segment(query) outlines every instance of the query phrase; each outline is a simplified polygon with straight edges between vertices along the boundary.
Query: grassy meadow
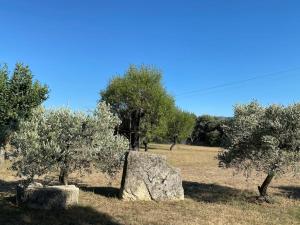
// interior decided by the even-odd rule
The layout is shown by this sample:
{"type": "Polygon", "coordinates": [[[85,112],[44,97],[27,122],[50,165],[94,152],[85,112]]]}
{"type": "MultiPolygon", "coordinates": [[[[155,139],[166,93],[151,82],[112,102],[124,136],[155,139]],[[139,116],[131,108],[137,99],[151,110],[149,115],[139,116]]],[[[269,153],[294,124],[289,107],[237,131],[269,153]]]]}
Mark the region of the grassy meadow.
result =
{"type": "MultiPolygon", "coordinates": [[[[87,175],[72,174],[71,181],[80,187],[79,206],[63,211],[46,211],[21,208],[15,206],[14,189],[18,181],[12,172],[7,170],[8,164],[0,165],[0,225],[19,225],[23,224],[50,225],[60,224],[69,225],[87,225],[100,224],[123,225],[141,225],[145,224],[160,225],[177,225],[181,224],[194,225],[208,224],[229,225],[235,224],[268,225],[274,224],[281,225],[300,224],[300,177],[293,177],[292,174],[277,179],[272,182],[269,191],[275,200],[275,204],[260,204],[255,201],[257,194],[257,187],[263,181],[264,176],[253,174],[247,179],[240,174],[236,174],[231,170],[218,169],[217,153],[221,149],[215,148],[179,145],[170,153],[168,145],[151,144],[149,152],[165,155],[170,164],[181,169],[186,200],[178,202],[126,202],[118,199],[118,192],[121,180],[120,175],[113,181],[108,180],[105,176],[99,173],[94,173],[87,175]]],[[[52,177],[48,176],[40,179],[47,183],[52,177]]]]}

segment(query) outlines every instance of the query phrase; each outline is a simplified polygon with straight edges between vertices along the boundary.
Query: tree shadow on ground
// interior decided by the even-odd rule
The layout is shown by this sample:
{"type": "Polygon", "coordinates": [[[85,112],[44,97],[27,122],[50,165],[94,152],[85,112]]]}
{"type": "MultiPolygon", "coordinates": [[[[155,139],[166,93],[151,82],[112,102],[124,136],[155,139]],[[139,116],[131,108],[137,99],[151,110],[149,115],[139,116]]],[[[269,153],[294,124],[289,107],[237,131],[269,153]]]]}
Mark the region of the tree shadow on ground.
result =
{"type": "Polygon", "coordinates": [[[119,188],[111,187],[97,187],[81,186],[80,189],[87,192],[92,192],[99,195],[109,198],[118,198],[119,196],[120,189],[119,188]]]}
{"type": "Polygon", "coordinates": [[[216,203],[220,202],[221,203],[236,201],[243,201],[252,202],[252,199],[255,195],[255,193],[247,191],[244,191],[237,189],[216,184],[209,184],[187,181],[183,181],[183,186],[186,198],[189,198],[195,201],[201,202],[216,203]]]}
{"type": "Polygon", "coordinates": [[[12,181],[8,182],[3,180],[0,180],[0,192],[11,192],[16,190],[16,186],[20,183],[17,181],[12,181]]]}
{"type": "Polygon", "coordinates": [[[31,209],[24,207],[20,207],[16,205],[15,196],[15,187],[17,184],[17,182],[8,182],[0,180],[0,225],[21,225],[25,224],[40,225],[85,225],[89,224],[96,225],[123,225],[106,213],[100,212],[90,207],[77,206],[64,210],[43,210],[31,209]]]}
{"type": "Polygon", "coordinates": [[[280,193],[276,195],[278,195],[287,197],[291,199],[300,199],[300,186],[277,186],[276,188],[280,190],[280,193]]]}

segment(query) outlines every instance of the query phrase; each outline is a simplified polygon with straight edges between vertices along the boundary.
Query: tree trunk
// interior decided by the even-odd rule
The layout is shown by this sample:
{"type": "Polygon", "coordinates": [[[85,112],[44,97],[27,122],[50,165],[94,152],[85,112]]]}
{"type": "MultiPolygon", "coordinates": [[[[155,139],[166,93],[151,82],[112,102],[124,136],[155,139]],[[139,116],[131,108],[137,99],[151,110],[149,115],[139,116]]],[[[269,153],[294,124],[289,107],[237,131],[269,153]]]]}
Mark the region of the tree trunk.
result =
{"type": "Polygon", "coordinates": [[[170,148],[170,150],[171,152],[177,143],[177,137],[179,136],[175,135],[174,134],[173,141],[173,142],[170,148]]]}
{"type": "Polygon", "coordinates": [[[59,182],[64,185],[68,185],[68,179],[69,173],[67,168],[66,167],[62,167],[64,168],[61,168],[59,178],[59,182]]]}
{"type": "Polygon", "coordinates": [[[141,114],[140,110],[136,110],[132,112],[131,117],[131,129],[130,133],[131,137],[130,139],[131,143],[131,150],[138,151],[139,151],[140,143],[140,130],[139,132],[140,126],[141,114]]]}
{"type": "Polygon", "coordinates": [[[9,159],[9,152],[11,151],[11,147],[10,143],[11,139],[11,135],[7,135],[4,139],[3,141],[4,155],[4,159],[7,160],[9,159]]]}
{"type": "Polygon", "coordinates": [[[148,142],[149,141],[145,140],[143,142],[145,150],[146,153],[148,150],[148,142]]]}
{"type": "Polygon", "coordinates": [[[266,178],[261,186],[258,186],[258,189],[261,197],[267,197],[268,195],[267,196],[267,191],[268,187],[275,175],[275,173],[274,172],[270,172],[266,178]]]}

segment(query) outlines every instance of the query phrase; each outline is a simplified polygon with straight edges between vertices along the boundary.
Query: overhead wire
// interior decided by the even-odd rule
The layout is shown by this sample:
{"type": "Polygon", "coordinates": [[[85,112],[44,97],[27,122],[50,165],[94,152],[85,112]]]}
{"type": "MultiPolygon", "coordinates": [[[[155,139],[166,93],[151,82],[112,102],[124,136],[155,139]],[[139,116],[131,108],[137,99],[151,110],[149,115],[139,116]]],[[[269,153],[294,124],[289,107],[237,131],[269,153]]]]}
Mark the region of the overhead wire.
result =
{"type": "Polygon", "coordinates": [[[289,68],[291,69],[282,70],[274,72],[268,73],[261,75],[248,78],[243,80],[239,80],[221,84],[200,89],[196,90],[188,91],[173,95],[176,97],[183,97],[201,94],[201,93],[229,87],[236,85],[239,85],[253,81],[271,77],[278,77],[283,75],[289,72],[300,70],[300,65],[299,67],[289,68]]]}

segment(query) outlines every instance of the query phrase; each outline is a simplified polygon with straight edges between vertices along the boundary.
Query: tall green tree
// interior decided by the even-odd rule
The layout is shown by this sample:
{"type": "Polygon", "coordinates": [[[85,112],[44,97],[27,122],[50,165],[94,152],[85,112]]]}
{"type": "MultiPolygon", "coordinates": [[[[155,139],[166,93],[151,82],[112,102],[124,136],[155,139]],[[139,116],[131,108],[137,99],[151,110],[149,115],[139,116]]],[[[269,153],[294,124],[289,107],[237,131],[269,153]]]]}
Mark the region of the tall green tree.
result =
{"type": "Polygon", "coordinates": [[[119,132],[127,136],[130,140],[130,147],[134,150],[139,150],[140,142],[140,137],[144,135],[144,141],[147,142],[147,138],[151,137],[151,133],[157,126],[160,122],[160,120],[166,116],[171,108],[174,104],[174,100],[166,91],[162,84],[162,75],[160,71],[152,67],[143,65],[139,67],[135,66],[130,66],[123,76],[117,76],[112,79],[105,90],[101,92],[101,101],[105,101],[110,104],[113,110],[119,117],[123,121],[119,128],[119,132]]]}
{"type": "Polygon", "coordinates": [[[9,74],[8,67],[5,65],[0,68],[0,146],[4,147],[6,151],[8,150],[11,137],[12,133],[19,128],[20,121],[30,118],[33,109],[38,106],[44,101],[48,98],[48,87],[45,85],[41,85],[38,81],[34,81],[32,73],[28,66],[24,65],[21,63],[17,63],[13,72],[11,76],[9,74]]]}
{"type": "Polygon", "coordinates": [[[244,171],[247,175],[252,170],[266,174],[266,177],[262,185],[258,187],[259,192],[262,199],[269,201],[267,190],[269,185],[274,177],[285,174],[289,170],[297,171],[300,163],[300,104],[296,104],[285,107],[281,105],[272,105],[265,108],[261,106],[255,101],[247,105],[240,105],[236,106],[234,116],[229,126],[225,131],[228,137],[230,142],[224,151],[219,155],[220,165],[226,167],[231,167],[235,168],[239,171],[244,171]]]}

